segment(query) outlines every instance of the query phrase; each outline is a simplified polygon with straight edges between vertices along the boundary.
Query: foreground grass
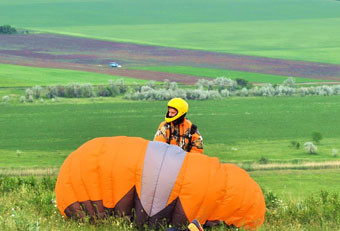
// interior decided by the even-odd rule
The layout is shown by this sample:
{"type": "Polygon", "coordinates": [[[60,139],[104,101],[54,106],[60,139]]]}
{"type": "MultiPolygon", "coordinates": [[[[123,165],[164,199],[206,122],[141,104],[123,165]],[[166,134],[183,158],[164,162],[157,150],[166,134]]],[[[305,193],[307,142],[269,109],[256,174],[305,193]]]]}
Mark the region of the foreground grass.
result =
{"type": "MultiPolygon", "coordinates": [[[[235,79],[240,78],[248,81],[252,83],[261,83],[282,84],[289,76],[282,76],[265,74],[259,73],[249,72],[235,71],[218,69],[206,68],[201,68],[186,66],[153,66],[149,67],[134,67],[130,69],[144,70],[153,71],[173,73],[189,75],[203,77],[208,77],[212,78],[221,77],[226,77],[231,79],[235,79]]],[[[318,79],[314,79],[294,77],[296,83],[319,82],[323,82],[323,80],[318,79]]]]}
{"type": "Polygon", "coordinates": [[[74,82],[81,83],[103,84],[107,84],[109,80],[115,80],[124,78],[124,82],[128,84],[137,83],[144,83],[147,81],[138,79],[110,75],[78,71],[60,69],[46,68],[29,67],[16,65],[0,64],[0,87],[23,87],[34,86],[38,85],[43,86],[60,84],[63,85],[74,82]]]}
{"type": "MultiPolygon", "coordinates": [[[[137,229],[136,225],[123,218],[112,218],[92,224],[88,222],[80,223],[70,220],[63,219],[56,208],[54,191],[55,177],[48,177],[38,178],[30,177],[26,178],[20,177],[0,177],[0,229],[3,230],[115,230],[128,231],[137,229]]],[[[315,194],[311,194],[303,200],[283,200],[272,192],[265,192],[265,197],[267,209],[265,222],[260,230],[338,230],[340,219],[340,199],[338,194],[322,191],[315,194]]],[[[218,227],[211,230],[226,230],[225,227],[218,227]]]]}

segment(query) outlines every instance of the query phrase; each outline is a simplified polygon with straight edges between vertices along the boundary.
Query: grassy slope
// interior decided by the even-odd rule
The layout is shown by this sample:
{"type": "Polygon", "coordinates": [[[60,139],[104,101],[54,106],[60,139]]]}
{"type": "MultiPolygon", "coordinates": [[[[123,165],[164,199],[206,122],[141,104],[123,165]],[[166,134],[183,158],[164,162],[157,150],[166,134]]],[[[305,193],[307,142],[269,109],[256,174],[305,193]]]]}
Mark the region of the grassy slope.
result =
{"type": "Polygon", "coordinates": [[[104,39],[141,43],[225,52],[281,58],[288,59],[313,61],[340,64],[340,49],[337,42],[340,38],[340,32],[337,28],[340,22],[340,4],[336,1],[325,1],[321,0],[307,1],[282,0],[278,1],[262,0],[253,1],[247,0],[240,1],[234,0],[225,1],[217,0],[207,2],[203,0],[177,1],[164,1],[150,0],[141,2],[118,0],[113,2],[109,0],[89,0],[85,2],[77,0],[65,1],[66,0],[46,1],[31,0],[23,2],[18,0],[5,0],[0,2],[0,21],[14,26],[104,39]]]}
{"type": "Polygon", "coordinates": [[[300,199],[305,198],[312,193],[315,194],[322,190],[333,192],[340,192],[340,184],[338,184],[340,177],[340,169],[321,169],[319,170],[304,170],[264,171],[260,171],[250,172],[250,174],[258,183],[265,191],[273,191],[286,201],[292,200],[295,201],[300,199]]]}
{"type": "MultiPolygon", "coordinates": [[[[320,161],[321,160],[335,160],[332,156],[332,148],[340,149],[339,142],[340,132],[337,128],[340,121],[339,117],[333,116],[340,113],[339,96],[332,97],[301,97],[263,98],[236,98],[212,101],[190,101],[189,119],[197,124],[205,142],[205,152],[210,155],[219,157],[223,161],[258,161],[262,156],[272,161],[291,161],[295,159],[320,161]],[[302,148],[298,150],[289,146],[292,140],[302,143],[311,140],[311,134],[314,130],[321,132],[324,138],[319,146],[319,155],[309,155],[302,148]]],[[[152,139],[159,123],[163,119],[165,108],[165,102],[135,102],[117,99],[80,99],[64,100],[58,103],[52,103],[48,101],[30,104],[13,104],[1,105],[0,125],[5,132],[0,132],[0,167],[29,167],[58,166],[69,153],[86,141],[94,137],[123,135],[143,137],[147,139],[152,139]],[[21,151],[20,157],[17,153],[17,149],[21,151]]]]}
{"type": "Polygon", "coordinates": [[[59,84],[78,83],[106,84],[107,84],[109,80],[114,80],[122,78],[125,82],[130,83],[136,82],[139,83],[147,82],[144,80],[136,79],[110,75],[93,73],[79,71],[65,70],[61,69],[43,68],[29,67],[14,65],[0,64],[0,86],[3,87],[33,86],[38,85],[42,85],[42,86],[59,84]]]}
{"type": "MultiPolygon", "coordinates": [[[[236,71],[232,71],[219,69],[205,68],[200,68],[184,66],[154,66],[150,67],[140,67],[130,68],[132,69],[145,70],[152,71],[165,72],[181,74],[197,76],[204,77],[209,77],[213,78],[220,77],[226,77],[232,79],[242,78],[250,82],[261,83],[265,83],[280,84],[286,80],[290,76],[282,76],[272,75],[257,73],[246,72],[236,71]]],[[[323,80],[314,79],[302,78],[294,77],[296,83],[315,82],[320,82],[323,80]]]]}

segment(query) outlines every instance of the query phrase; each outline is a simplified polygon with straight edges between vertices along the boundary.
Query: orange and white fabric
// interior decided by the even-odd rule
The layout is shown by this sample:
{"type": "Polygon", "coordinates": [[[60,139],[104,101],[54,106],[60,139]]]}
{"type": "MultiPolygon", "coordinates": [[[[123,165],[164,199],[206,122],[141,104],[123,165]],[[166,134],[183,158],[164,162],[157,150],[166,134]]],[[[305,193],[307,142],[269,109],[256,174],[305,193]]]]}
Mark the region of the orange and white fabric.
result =
{"type": "Polygon", "coordinates": [[[263,224],[265,212],[265,203],[261,189],[253,179],[242,169],[232,164],[221,164],[218,159],[197,153],[189,153],[178,147],[161,142],[149,141],[141,138],[120,136],[97,138],[89,141],[70,154],[61,167],[58,177],[55,190],[58,209],[63,216],[83,218],[87,215],[94,219],[99,219],[112,214],[132,216],[135,210],[135,221],[141,225],[147,224],[152,225],[164,219],[170,224],[177,225],[184,225],[195,219],[204,224],[209,221],[221,221],[227,224],[248,229],[255,229],[263,224]]]}

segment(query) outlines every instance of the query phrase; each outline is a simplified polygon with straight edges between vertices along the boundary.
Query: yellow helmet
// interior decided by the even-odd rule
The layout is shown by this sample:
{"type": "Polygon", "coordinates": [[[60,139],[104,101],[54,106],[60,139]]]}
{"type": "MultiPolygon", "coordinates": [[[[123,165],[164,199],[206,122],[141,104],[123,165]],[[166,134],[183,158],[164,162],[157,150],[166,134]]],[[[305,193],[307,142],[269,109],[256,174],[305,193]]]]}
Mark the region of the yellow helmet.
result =
{"type": "Polygon", "coordinates": [[[177,114],[176,115],[172,117],[168,117],[168,113],[166,114],[165,121],[169,123],[174,121],[186,114],[188,111],[188,107],[189,109],[188,103],[184,100],[180,98],[174,98],[169,101],[167,106],[173,108],[177,110],[177,114]]]}

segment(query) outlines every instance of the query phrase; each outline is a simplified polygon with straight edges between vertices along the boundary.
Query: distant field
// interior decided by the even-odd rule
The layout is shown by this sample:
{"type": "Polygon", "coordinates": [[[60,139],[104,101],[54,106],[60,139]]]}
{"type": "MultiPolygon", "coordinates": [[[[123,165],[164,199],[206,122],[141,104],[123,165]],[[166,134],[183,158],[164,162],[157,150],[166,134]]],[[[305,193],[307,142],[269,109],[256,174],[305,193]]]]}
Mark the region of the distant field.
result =
{"type": "MultiPolygon", "coordinates": [[[[340,134],[338,127],[340,120],[338,116],[340,112],[339,96],[331,97],[293,97],[271,98],[234,98],[210,101],[189,101],[190,109],[188,118],[198,125],[199,131],[203,135],[206,154],[219,157],[222,162],[259,161],[262,156],[270,161],[283,162],[298,160],[312,161],[333,160],[340,160],[331,156],[333,147],[340,150],[339,140],[340,134]],[[309,155],[302,147],[304,142],[311,141],[311,134],[316,131],[324,135],[319,148],[319,155],[309,155]],[[297,150],[289,145],[291,141],[301,142],[301,148],[297,150]]],[[[163,120],[166,108],[166,102],[146,101],[138,102],[122,100],[118,98],[97,99],[64,99],[60,102],[52,103],[49,99],[42,103],[24,104],[17,103],[1,104],[0,124],[2,132],[0,134],[0,167],[28,167],[59,166],[65,157],[72,151],[88,140],[96,137],[125,135],[143,137],[151,140],[159,124],[163,120]]]]}
{"type": "MultiPolygon", "coordinates": [[[[185,66],[152,66],[150,67],[133,67],[130,69],[146,70],[151,71],[164,72],[196,76],[215,78],[218,77],[224,77],[234,79],[240,78],[248,81],[254,83],[263,83],[282,84],[289,76],[270,75],[266,74],[250,72],[232,71],[219,69],[205,68],[201,68],[185,66]]],[[[317,79],[302,78],[294,77],[296,83],[317,82],[323,82],[323,80],[317,79]]]]}
{"type": "Polygon", "coordinates": [[[210,77],[214,75],[229,73],[233,75],[247,78],[254,76],[261,81],[277,82],[281,76],[300,77],[299,81],[308,81],[313,78],[322,81],[340,81],[340,65],[327,64],[266,58],[251,56],[234,55],[215,52],[144,45],[140,45],[106,41],[44,33],[46,34],[14,35],[2,35],[0,41],[0,63],[59,69],[66,69],[82,71],[140,79],[162,81],[166,79],[186,84],[195,84],[202,74],[201,70],[210,77]],[[169,66],[166,71],[142,70],[138,68],[160,67],[169,66]],[[123,68],[110,68],[108,63],[113,61],[118,62],[123,68]]]}
{"type": "Polygon", "coordinates": [[[108,75],[95,73],[68,70],[47,68],[27,67],[23,66],[15,65],[0,64],[0,87],[13,87],[32,86],[39,85],[43,86],[59,84],[78,83],[106,84],[108,84],[109,80],[115,80],[124,78],[124,82],[133,84],[133,82],[142,83],[146,82],[145,80],[129,78],[125,77],[108,75]]]}
{"type": "Polygon", "coordinates": [[[140,2],[120,0],[115,1],[105,0],[89,0],[85,1],[73,0],[68,1],[62,0],[47,1],[35,0],[24,1],[18,0],[3,0],[0,4],[0,22],[23,28],[109,40],[204,50],[287,59],[340,64],[340,49],[338,45],[340,38],[340,32],[338,28],[340,21],[340,3],[334,0],[326,1],[320,0],[312,1],[304,0],[300,1],[288,0],[273,1],[269,0],[246,0],[240,1],[236,0],[220,1],[191,0],[183,2],[179,0],[169,1],[163,1],[151,0],[140,2]]]}

